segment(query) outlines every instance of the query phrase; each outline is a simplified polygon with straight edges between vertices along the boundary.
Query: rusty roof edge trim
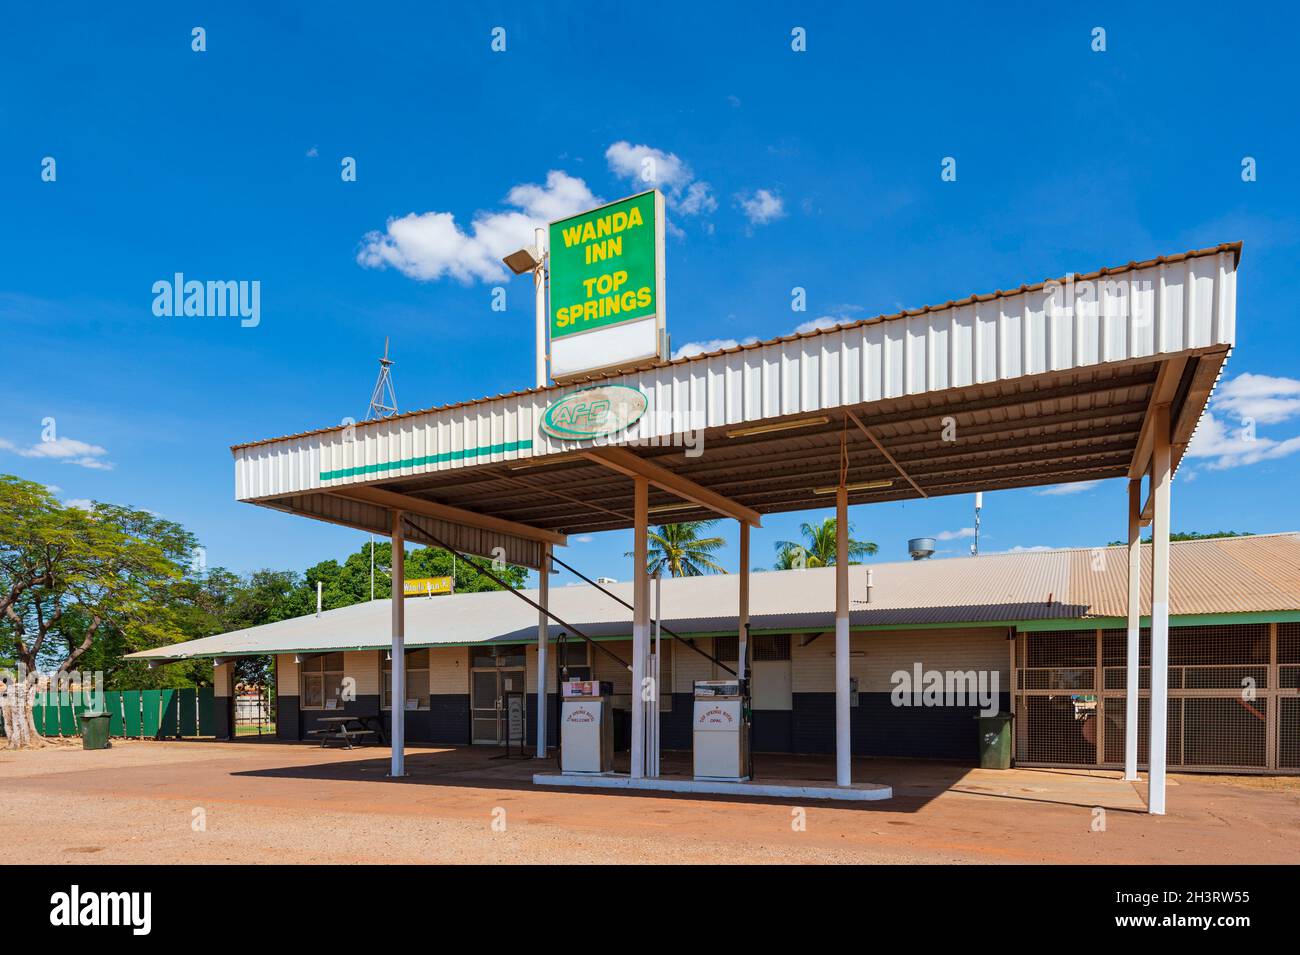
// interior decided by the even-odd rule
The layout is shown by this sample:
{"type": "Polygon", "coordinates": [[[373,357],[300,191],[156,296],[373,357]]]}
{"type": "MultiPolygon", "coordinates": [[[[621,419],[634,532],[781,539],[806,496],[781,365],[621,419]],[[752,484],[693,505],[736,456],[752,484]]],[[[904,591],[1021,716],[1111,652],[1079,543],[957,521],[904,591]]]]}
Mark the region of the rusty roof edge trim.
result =
{"type": "MultiPolygon", "coordinates": [[[[1088,273],[1072,273],[1007,290],[997,290],[991,293],[973,293],[965,298],[856,320],[823,328],[818,328],[671,360],[665,364],[646,368],[668,367],[836,332],[872,324],[903,319],[957,307],[1038,291],[1050,283],[1070,281],[1078,282],[1117,275],[1136,270],[1229,252],[1234,254],[1234,270],[1239,266],[1243,250],[1243,240],[1186,252],[1162,256],[1114,267],[1103,267],[1088,273]]],[[[621,371],[587,376],[541,388],[521,389],[505,393],[409,411],[381,419],[317,429],[271,438],[230,445],[232,455],[242,449],[342,431],[348,427],[359,428],[411,417],[567,388],[586,383],[612,380],[634,372],[621,371]]]]}

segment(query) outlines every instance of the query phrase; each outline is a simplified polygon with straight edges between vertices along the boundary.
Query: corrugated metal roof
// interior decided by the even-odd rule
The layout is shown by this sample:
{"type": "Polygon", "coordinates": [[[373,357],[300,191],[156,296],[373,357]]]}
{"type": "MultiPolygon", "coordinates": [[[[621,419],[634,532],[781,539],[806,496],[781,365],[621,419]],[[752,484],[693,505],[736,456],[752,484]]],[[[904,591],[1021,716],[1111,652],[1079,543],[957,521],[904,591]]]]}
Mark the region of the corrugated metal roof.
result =
{"type": "MultiPolygon", "coordinates": [[[[675,359],[659,367],[672,367],[692,364],[725,355],[751,351],[769,346],[840,333],[865,326],[908,319],[970,305],[1041,291],[1051,284],[1091,281],[1098,278],[1111,279],[1131,271],[1175,264],[1202,257],[1232,253],[1234,270],[1239,264],[1244,243],[1237,241],[1182,253],[1160,256],[1115,267],[1104,267],[1088,273],[1075,273],[1009,289],[980,294],[974,293],[962,299],[860,319],[825,328],[818,328],[675,359]]],[[[565,392],[584,382],[616,380],[625,376],[626,372],[608,372],[541,388],[524,389],[406,412],[380,420],[308,430],[276,438],[262,439],[231,445],[232,452],[257,446],[353,430],[357,432],[420,415],[459,410],[482,404],[543,394],[549,391],[565,392]]]]}
{"type": "MultiPolygon", "coordinates": [[[[854,566],[849,570],[854,627],[966,624],[1124,616],[1128,560],[1123,547],[995,554],[966,558],[854,566]],[[867,569],[874,571],[870,604],[866,600],[867,569]]],[[[1183,615],[1300,610],[1300,533],[1173,543],[1172,552],[1171,614],[1183,615]]],[[[150,659],[382,647],[390,643],[390,601],[380,600],[166,647],[130,655],[150,659]]],[[[531,642],[536,637],[537,611],[507,592],[490,592],[408,599],[406,607],[407,646],[460,645],[487,642],[531,642]]],[[[751,626],[757,632],[833,627],[834,568],[756,574],[751,597],[751,626]]],[[[684,635],[735,630],[739,577],[727,575],[663,581],[664,624],[684,635]]],[[[630,611],[586,585],[551,589],[551,611],[593,637],[624,636],[630,632],[630,611]]],[[[630,581],[607,588],[630,603],[630,581]]],[[[562,628],[552,624],[552,637],[562,628]]]]}

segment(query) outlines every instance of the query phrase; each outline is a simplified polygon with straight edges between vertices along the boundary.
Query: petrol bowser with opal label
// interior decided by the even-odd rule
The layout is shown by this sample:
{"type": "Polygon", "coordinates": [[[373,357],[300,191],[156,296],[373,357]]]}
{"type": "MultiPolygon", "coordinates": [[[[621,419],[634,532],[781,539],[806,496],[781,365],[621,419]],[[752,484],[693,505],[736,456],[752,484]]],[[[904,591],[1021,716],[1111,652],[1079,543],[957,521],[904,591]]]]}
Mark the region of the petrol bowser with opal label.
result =
{"type": "Polygon", "coordinates": [[[561,686],[562,701],[560,722],[561,740],[561,770],[565,773],[604,773],[613,771],[613,735],[612,704],[613,686],[609,681],[564,681],[561,686]]]}
{"type": "Polygon", "coordinates": [[[697,779],[744,781],[750,778],[749,753],[750,708],[743,684],[736,680],[696,681],[694,686],[693,733],[694,775],[697,779]]]}

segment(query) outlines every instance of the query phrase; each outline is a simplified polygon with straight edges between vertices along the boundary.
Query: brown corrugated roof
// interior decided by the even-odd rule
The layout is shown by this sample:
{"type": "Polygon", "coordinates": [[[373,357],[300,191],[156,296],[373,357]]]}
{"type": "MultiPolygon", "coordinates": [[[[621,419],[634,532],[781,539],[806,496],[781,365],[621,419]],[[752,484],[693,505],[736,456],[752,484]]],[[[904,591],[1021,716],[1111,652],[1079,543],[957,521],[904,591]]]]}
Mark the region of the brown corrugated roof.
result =
{"type": "MultiPolygon", "coordinates": [[[[969,625],[1124,617],[1127,574],[1126,547],[987,554],[979,557],[858,565],[850,568],[851,626],[906,629],[918,625],[969,625]],[[874,578],[871,599],[866,601],[868,570],[874,578]]],[[[1300,533],[1173,543],[1170,613],[1176,616],[1300,610],[1300,533]]],[[[356,605],[138,653],[132,657],[157,659],[306,650],[375,648],[387,645],[392,612],[386,599],[356,605]]],[[[406,604],[407,646],[460,645],[490,641],[531,642],[536,639],[537,611],[507,592],[495,591],[410,600],[406,604]]],[[[834,627],[835,568],[754,574],[751,598],[751,625],[759,633],[834,627]]],[[[735,631],[739,580],[735,574],[663,580],[664,626],[683,634],[735,631]]],[[[590,586],[563,586],[550,589],[550,610],[591,636],[627,636],[631,630],[630,611],[590,586]]],[[[610,592],[631,601],[631,582],[608,585],[610,592]]],[[[1144,581],[1144,609],[1149,606],[1149,581],[1144,581]]],[[[1149,567],[1149,546],[1143,560],[1149,567]]]]}
{"type": "MultiPolygon", "coordinates": [[[[1088,273],[1078,273],[984,294],[973,294],[961,299],[847,322],[826,328],[817,328],[671,360],[668,365],[684,364],[724,354],[740,352],[871,324],[902,319],[974,303],[987,301],[1038,290],[1050,283],[1077,282],[1121,274],[1126,272],[1231,251],[1234,255],[1234,264],[1239,264],[1244,243],[1237,241],[1182,253],[1157,257],[1116,267],[1104,267],[1088,273]]],[[[372,422],[364,422],[305,431],[276,438],[261,439],[231,446],[232,452],[245,448],[339,431],[349,427],[358,428],[413,416],[481,404],[535,393],[572,387],[576,382],[542,388],[520,389],[506,393],[410,411],[372,422]]],[[[581,381],[609,380],[627,372],[610,372],[586,377],[581,381]]]]}
{"type": "MultiPolygon", "coordinates": [[[[1300,609],[1300,533],[1176,542],[1171,545],[1170,613],[1180,615],[1256,612],[1300,609]]],[[[1088,617],[1114,617],[1126,614],[1127,574],[1126,547],[1073,551],[1068,601],[1088,607],[1088,617]]],[[[1142,546],[1143,575],[1142,598],[1144,608],[1150,604],[1150,546],[1142,546]]]]}

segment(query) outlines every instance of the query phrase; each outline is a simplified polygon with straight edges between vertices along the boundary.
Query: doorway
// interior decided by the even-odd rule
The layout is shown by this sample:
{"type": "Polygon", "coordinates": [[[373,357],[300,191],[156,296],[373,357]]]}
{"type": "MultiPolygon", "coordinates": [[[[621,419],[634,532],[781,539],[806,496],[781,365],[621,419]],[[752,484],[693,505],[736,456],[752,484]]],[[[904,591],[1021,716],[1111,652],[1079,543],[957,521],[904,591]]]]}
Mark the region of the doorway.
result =
{"type": "Polygon", "coordinates": [[[507,725],[506,696],[507,692],[525,692],[524,647],[510,646],[506,647],[471,647],[471,742],[475,744],[504,745],[506,741],[507,725]]]}

